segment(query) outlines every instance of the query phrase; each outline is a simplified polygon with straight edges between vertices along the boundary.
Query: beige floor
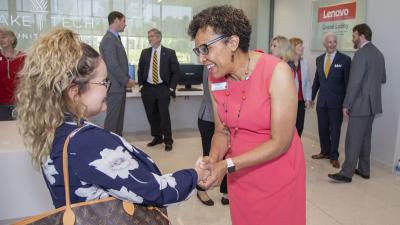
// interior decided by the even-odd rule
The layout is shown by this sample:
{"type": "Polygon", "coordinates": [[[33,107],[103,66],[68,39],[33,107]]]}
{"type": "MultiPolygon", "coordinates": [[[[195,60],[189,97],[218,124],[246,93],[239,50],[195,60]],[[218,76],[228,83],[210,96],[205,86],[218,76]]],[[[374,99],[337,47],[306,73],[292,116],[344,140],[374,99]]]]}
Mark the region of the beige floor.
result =
{"type": "MultiPolygon", "coordinates": [[[[307,168],[307,225],[400,225],[400,177],[393,176],[388,171],[372,166],[371,180],[365,180],[357,176],[353,176],[353,182],[349,184],[339,184],[331,182],[326,174],[338,171],[330,166],[328,160],[312,160],[311,155],[319,151],[318,143],[308,138],[303,137],[307,168]]],[[[150,138],[147,134],[129,134],[125,137],[132,143],[141,148],[151,156],[159,166],[163,173],[172,172],[178,169],[192,167],[197,157],[201,155],[201,143],[197,131],[191,130],[174,131],[174,148],[172,152],[165,152],[162,144],[151,148],[145,147],[150,138]]],[[[195,196],[183,203],[169,208],[169,215],[174,225],[220,225],[231,224],[230,220],[229,207],[221,205],[220,200],[221,195],[218,189],[208,192],[216,204],[211,207],[201,204],[195,196]]],[[[259,224],[269,224],[265,222],[259,224]]]]}

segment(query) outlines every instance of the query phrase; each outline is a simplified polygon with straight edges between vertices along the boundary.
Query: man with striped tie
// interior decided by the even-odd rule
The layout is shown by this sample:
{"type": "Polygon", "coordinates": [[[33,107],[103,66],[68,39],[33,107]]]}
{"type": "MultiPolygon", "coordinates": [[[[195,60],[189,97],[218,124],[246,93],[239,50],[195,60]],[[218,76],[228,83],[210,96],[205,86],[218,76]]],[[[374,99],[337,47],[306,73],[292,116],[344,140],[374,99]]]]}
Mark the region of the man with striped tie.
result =
{"type": "Polygon", "coordinates": [[[150,124],[153,140],[146,145],[150,147],[163,143],[165,143],[165,151],[171,151],[173,142],[171,128],[171,124],[169,111],[170,97],[175,97],[175,89],[180,75],[179,64],[174,50],[161,46],[162,34],[158,29],[153,28],[148,31],[148,40],[151,46],[151,47],[143,50],[139,59],[138,72],[138,81],[141,88],[141,94],[147,117],[150,124]]]}

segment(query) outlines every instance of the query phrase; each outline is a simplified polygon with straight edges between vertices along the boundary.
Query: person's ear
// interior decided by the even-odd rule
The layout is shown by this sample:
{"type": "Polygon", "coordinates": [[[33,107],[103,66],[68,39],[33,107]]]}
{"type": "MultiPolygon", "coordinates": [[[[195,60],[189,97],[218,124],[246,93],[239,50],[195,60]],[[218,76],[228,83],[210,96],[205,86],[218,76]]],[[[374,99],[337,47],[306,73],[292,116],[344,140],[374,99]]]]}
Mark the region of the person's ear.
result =
{"type": "Polygon", "coordinates": [[[240,38],[236,35],[231,35],[233,36],[229,37],[228,46],[231,50],[233,52],[235,52],[239,46],[239,44],[240,38]]]}
{"type": "Polygon", "coordinates": [[[367,40],[364,34],[362,34],[359,36],[362,41],[363,41],[367,40]]]}
{"type": "Polygon", "coordinates": [[[71,99],[74,103],[79,97],[79,89],[78,85],[72,84],[68,89],[67,93],[70,100],[71,99]]]}

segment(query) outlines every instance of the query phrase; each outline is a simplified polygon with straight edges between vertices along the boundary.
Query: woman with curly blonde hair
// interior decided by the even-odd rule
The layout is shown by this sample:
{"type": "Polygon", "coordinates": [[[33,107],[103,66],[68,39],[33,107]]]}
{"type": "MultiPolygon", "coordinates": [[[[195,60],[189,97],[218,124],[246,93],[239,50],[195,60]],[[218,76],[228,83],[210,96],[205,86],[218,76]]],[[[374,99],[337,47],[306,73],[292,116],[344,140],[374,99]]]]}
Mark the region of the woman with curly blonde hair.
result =
{"type": "Polygon", "coordinates": [[[88,118],[106,110],[106,96],[110,83],[107,77],[106,65],[98,52],[88,45],[81,42],[78,35],[68,29],[56,29],[36,41],[28,53],[24,67],[21,73],[21,83],[18,89],[17,100],[17,109],[20,128],[25,144],[32,152],[32,158],[36,165],[40,165],[52,198],[55,208],[65,205],[65,198],[62,165],[62,148],[67,137],[72,131],[76,132],[68,146],[68,152],[71,198],[72,203],[87,201],[112,196],[135,203],[160,206],[185,200],[189,197],[200,178],[204,177],[204,170],[198,168],[181,170],[171,174],[161,175],[160,171],[151,159],[144,152],[128,143],[121,137],[89,122],[88,118]]]}

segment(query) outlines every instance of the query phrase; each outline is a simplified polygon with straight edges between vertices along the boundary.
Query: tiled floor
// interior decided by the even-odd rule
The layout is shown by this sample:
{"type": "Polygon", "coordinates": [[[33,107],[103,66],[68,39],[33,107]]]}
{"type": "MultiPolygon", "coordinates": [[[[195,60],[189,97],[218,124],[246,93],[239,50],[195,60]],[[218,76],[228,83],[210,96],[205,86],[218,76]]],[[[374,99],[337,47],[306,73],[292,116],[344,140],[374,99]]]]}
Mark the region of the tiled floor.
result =
{"type": "MultiPolygon", "coordinates": [[[[348,184],[339,184],[331,182],[327,174],[339,171],[331,167],[328,160],[312,160],[311,155],[319,152],[318,143],[304,136],[303,139],[307,168],[307,225],[400,225],[400,177],[393,176],[389,172],[373,166],[370,180],[365,180],[357,176],[353,176],[353,182],[348,184]]],[[[172,152],[165,152],[163,144],[150,148],[146,147],[146,143],[152,139],[146,134],[129,134],[125,137],[132,143],[141,148],[153,158],[164,173],[171,172],[179,169],[192,167],[197,157],[201,155],[201,144],[198,132],[194,130],[183,130],[174,132],[174,148],[172,152]]],[[[220,202],[221,193],[215,189],[208,193],[216,203],[213,207],[202,205],[195,196],[183,203],[169,208],[169,215],[174,225],[221,225],[230,224],[229,206],[222,206],[220,202]]],[[[267,220],[264,224],[268,224],[267,220]]]]}

